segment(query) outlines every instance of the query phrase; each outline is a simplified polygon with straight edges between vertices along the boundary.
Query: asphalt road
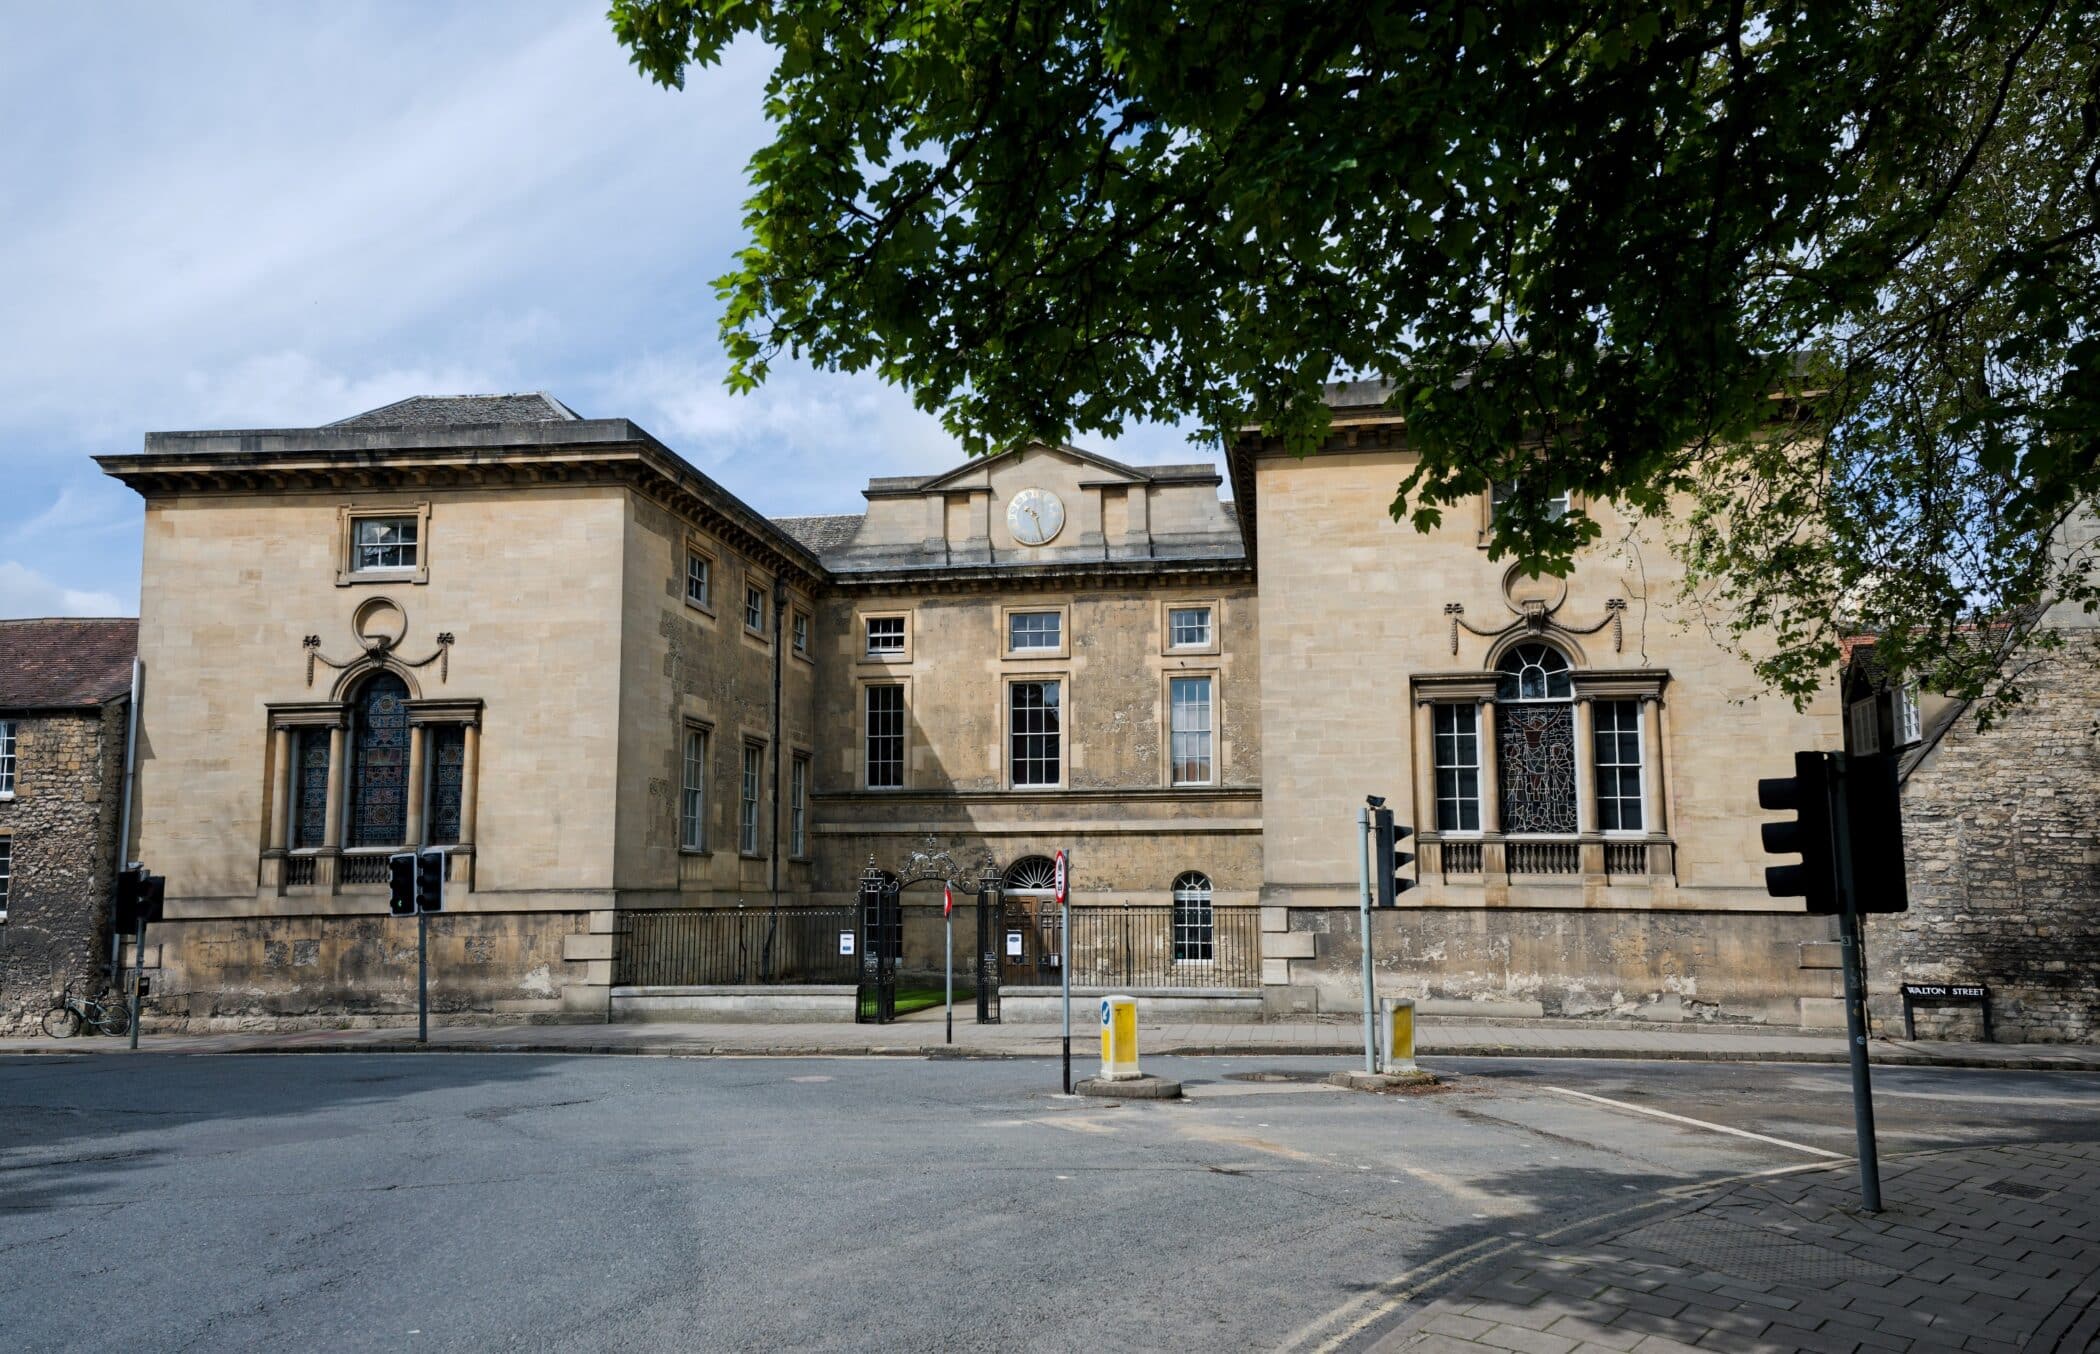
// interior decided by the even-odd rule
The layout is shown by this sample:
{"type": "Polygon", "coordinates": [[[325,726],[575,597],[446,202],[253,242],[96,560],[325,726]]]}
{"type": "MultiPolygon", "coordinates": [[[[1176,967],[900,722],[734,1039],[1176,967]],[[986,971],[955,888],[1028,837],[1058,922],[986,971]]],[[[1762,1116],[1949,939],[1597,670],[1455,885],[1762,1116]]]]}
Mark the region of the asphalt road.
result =
{"type": "MultiPolygon", "coordinates": [[[[364,1055],[208,1057],[149,1055],[0,1059],[0,1249],[10,1274],[0,1306],[0,1346],[24,1349],[860,1349],[1273,1348],[1396,1275],[1434,1276],[1440,1262],[1490,1238],[1540,1232],[1700,1180],[1809,1165],[1852,1150],[1848,1086],[1843,1068],[1537,1060],[1432,1060],[1452,1088],[1422,1097],[1369,1096],[1313,1084],[1335,1061],[1302,1059],[1159,1060],[1149,1068],[1189,1082],[1188,1103],[1120,1106],[1057,1097],[1055,1065],[1040,1061],[807,1060],[364,1055]]],[[[1876,1074],[1884,1149],[2100,1135],[2100,1077],[1893,1068],[1876,1074]]]]}

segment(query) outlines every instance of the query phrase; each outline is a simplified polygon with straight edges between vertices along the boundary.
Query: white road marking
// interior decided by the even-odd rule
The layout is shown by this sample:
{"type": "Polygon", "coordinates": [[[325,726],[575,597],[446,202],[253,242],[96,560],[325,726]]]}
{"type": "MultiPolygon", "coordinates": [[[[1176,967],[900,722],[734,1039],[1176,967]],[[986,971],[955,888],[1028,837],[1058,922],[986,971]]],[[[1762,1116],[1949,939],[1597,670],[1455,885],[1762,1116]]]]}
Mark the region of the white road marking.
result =
{"type": "Polygon", "coordinates": [[[1529,1211],[1529,1205],[1509,1198],[1491,1193],[1447,1174],[1419,1166],[1402,1166],[1402,1170],[1408,1175],[1464,1203],[1486,1211],[1474,1216],[1512,1216],[1529,1211]]]}
{"type": "Polygon", "coordinates": [[[1765,1143],[1833,1160],[1847,1160],[1844,1154],[1808,1145],[1629,1103],[1566,1088],[1548,1086],[1543,1089],[1562,1095],[1586,1100],[1613,1108],[1765,1143]]]}

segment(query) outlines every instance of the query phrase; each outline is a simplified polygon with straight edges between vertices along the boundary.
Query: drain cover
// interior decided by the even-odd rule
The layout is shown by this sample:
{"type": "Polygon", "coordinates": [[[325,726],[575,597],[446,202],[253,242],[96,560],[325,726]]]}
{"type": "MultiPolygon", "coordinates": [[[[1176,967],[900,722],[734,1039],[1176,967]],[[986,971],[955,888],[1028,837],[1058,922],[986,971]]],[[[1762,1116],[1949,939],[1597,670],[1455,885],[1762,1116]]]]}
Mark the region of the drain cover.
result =
{"type": "Polygon", "coordinates": [[[1247,1072],[1227,1073],[1223,1075],[1223,1080],[1253,1083],[1278,1083],[1311,1084],[1326,1083],[1328,1073],[1311,1070],[1263,1070],[1247,1072]]]}
{"type": "Polygon", "coordinates": [[[2029,1200],[2039,1200],[2049,1197],[2054,1191],[2022,1182],[2010,1180],[1997,1180],[1981,1187],[1985,1190],[1999,1195],[2029,1200]]]}

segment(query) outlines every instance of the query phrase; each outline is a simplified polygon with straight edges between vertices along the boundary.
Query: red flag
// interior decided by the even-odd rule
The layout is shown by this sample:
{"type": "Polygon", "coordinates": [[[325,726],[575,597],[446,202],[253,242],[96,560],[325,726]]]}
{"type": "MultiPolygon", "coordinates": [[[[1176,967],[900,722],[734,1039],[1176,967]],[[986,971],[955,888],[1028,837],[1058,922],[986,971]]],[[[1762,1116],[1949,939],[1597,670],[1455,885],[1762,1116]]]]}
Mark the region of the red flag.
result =
{"type": "Polygon", "coordinates": [[[952,916],[953,904],[952,889],[949,885],[944,883],[944,917],[952,916]]]}

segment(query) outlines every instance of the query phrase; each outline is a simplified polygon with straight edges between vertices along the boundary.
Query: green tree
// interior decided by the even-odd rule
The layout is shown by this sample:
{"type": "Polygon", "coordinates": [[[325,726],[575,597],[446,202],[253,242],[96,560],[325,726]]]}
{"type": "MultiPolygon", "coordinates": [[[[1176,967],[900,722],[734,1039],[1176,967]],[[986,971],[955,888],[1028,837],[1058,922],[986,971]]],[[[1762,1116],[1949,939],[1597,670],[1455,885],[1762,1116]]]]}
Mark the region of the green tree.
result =
{"type": "Polygon", "coordinates": [[[733,384],[748,389],[783,351],[831,368],[880,371],[979,452],[1027,436],[1112,435],[1132,420],[1195,420],[1221,438],[1251,423],[1303,450],[1325,432],[1324,382],[1348,376],[1386,379],[1421,461],[1395,489],[1394,516],[1421,525],[1495,481],[1524,484],[1491,549],[1557,573],[1599,530],[1588,516],[1550,517],[1544,498],[1565,488],[1670,522],[1722,633],[1753,651],[1765,680],[1798,698],[1825,681],[1845,630],[1872,626],[1890,663],[1946,690],[2010,700],[2043,602],[2096,594],[2061,525],[2100,491],[2100,12],[2094,5],[2005,0],[1828,4],[1632,0],[1208,5],[1157,0],[613,0],[613,28],[642,72],[670,87],[748,38],[777,54],[765,106],[776,135],[751,161],[750,243],[720,285],[733,384]]]}

